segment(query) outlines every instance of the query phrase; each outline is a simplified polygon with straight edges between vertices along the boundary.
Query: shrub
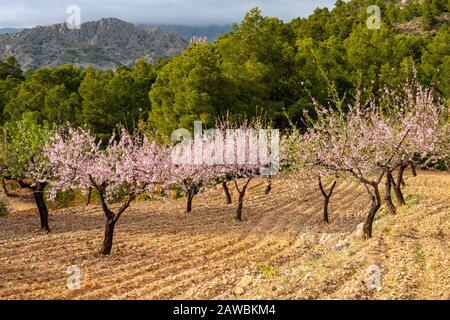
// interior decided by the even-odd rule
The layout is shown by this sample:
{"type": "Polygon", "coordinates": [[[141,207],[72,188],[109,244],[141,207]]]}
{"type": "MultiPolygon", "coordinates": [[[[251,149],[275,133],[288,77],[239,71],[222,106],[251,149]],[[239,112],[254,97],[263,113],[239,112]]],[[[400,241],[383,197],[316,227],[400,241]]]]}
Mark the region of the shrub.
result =
{"type": "Polygon", "coordinates": [[[9,213],[8,207],[5,200],[1,198],[0,199],[0,217],[5,216],[9,213]]]}
{"type": "MultiPolygon", "coordinates": [[[[78,188],[74,190],[70,190],[62,191],[58,192],[56,197],[51,203],[51,207],[54,209],[60,209],[78,205],[86,203],[87,199],[87,195],[83,194],[78,188]]],[[[91,196],[91,203],[95,202],[98,198],[98,193],[93,189],[91,196]]]]}
{"type": "Polygon", "coordinates": [[[76,198],[76,192],[73,190],[66,190],[68,191],[58,192],[58,193],[54,201],[54,203],[53,205],[59,208],[61,208],[69,206],[76,198]]]}

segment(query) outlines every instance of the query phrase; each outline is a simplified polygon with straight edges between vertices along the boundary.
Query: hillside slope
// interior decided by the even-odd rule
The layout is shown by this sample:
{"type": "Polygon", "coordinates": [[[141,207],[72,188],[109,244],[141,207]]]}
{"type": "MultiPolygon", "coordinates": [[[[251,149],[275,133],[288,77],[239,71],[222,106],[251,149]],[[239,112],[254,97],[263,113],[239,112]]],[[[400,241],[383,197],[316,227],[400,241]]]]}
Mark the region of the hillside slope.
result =
{"type": "Polygon", "coordinates": [[[18,212],[0,219],[0,299],[196,299],[450,299],[450,174],[421,172],[417,178],[407,177],[407,204],[395,217],[382,211],[375,222],[373,239],[366,241],[360,240],[354,235],[356,227],[364,218],[368,205],[365,190],[354,183],[344,182],[339,185],[331,205],[331,225],[321,224],[321,197],[319,191],[302,186],[292,194],[291,185],[281,178],[275,180],[272,194],[264,197],[264,182],[258,179],[253,182],[244,209],[244,220],[241,224],[233,220],[234,206],[225,206],[221,188],[201,195],[194,200],[195,209],[191,215],[184,214],[184,200],[136,203],[123,217],[116,229],[115,246],[111,257],[103,257],[94,253],[101,243],[104,223],[100,209],[96,206],[67,209],[51,213],[52,234],[45,235],[37,231],[38,221],[35,212],[18,212]],[[70,291],[66,288],[67,268],[72,265],[78,265],[83,273],[81,290],[70,291]],[[382,288],[378,291],[368,290],[366,283],[373,265],[380,269],[382,288]]]}

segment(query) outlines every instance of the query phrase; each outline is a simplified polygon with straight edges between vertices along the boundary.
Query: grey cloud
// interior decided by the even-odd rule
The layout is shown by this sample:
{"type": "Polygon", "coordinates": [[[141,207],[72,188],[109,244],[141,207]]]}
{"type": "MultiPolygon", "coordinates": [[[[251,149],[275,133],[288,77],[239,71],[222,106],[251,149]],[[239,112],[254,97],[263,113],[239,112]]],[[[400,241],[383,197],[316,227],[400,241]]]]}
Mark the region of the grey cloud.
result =
{"type": "Polygon", "coordinates": [[[224,24],[234,22],[239,22],[247,11],[256,6],[260,7],[266,16],[276,16],[287,21],[299,16],[307,16],[317,7],[332,6],[335,0],[320,0],[316,1],[300,0],[181,0],[100,0],[93,1],[83,0],[41,0],[37,1],[23,0],[0,0],[0,27],[29,27],[37,25],[46,25],[65,21],[67,16],[66,9],[69,5],[77,5],[81,8],[82,22],[94,20],[104,17],[115,17],[132,22],[203,25],[208,24],[224,24]]]}

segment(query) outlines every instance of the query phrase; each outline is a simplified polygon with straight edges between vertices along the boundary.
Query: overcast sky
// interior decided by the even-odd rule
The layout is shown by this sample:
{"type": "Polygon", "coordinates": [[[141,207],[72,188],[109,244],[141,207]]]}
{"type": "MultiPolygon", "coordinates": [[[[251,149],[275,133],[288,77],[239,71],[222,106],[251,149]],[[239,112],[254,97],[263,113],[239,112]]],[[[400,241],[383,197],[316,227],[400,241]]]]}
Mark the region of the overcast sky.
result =
{"type": "Polygon", "coordinates": [[[133,23],[180,24],[198,25],[215,24],[227,24],[233,22],[239,22],[247,11],[256,6],[262,9],[265,16],[276,16],[286,21],[299,16],[308,16],[316,7],[333,6],[335,0],[207,0],[0,0],[0,27],[32,27],[38,25],[48,25],[63,22],[69,16],[66,12],[68,5],[78,5],[81,10],[81,22],[96,20],[103,17],[116,17],[133,23]]]}

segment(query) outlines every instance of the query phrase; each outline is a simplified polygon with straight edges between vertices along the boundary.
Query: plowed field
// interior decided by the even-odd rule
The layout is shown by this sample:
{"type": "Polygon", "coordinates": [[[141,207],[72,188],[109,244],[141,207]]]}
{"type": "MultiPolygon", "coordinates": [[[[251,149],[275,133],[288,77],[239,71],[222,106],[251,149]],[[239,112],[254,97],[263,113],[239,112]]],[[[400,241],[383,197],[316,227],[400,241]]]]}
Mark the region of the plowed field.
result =
{"type": "Polygon", "coordinates": [[[363,221],[369,207],[367,192],[357,184],[343,181],[338,185],[330,204],[331,225],[321,223],[322,197],[317,188],[301,187],[292,193],[292,183],[282,178],[274,178],[272,194],[264,196],[264,180],[253,180],[245,202],[242,223],[234,220],[234,205],[226,206],[221,188],[198,195],[194,200],[194,211],[190,214],[184,213],[185,199],[147,202],[137,202],[123,215],[116,228],[113,251],[111,257],[103,257],[97,253],[103,238],[104,219],[99,206],[69,208],[50,212],[51,234],[46,234],[38,230],[39,223],[36,209],[20,210],[0,219],[0,299],[432,299],[450,299],[450,174],[421,172],[417,178],[407,177],[405,192],[408,204],[392,216],[382,209],[374,225],[374,237],[368,241],[360,240],[355,234],[356,226],[363,221]],[[69,290],[66,286],[68,266],[78,266],[82,273],[80,290],[69,290]],[[371,275],[370,266],[380,269],[381,288],[369,291],[367,284],[371,275]]]}

